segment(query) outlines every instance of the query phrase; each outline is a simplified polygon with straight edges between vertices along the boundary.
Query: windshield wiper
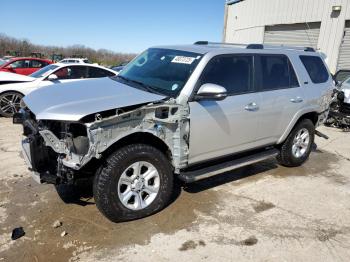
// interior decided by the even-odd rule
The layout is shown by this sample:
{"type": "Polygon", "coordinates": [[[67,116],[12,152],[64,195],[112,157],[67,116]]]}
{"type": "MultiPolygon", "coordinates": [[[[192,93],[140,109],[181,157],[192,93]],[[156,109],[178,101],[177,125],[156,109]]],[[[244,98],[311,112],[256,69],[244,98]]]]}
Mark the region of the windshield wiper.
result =
{"type": "Polygon", "coordinates": [[[158,91],[158,89],[143,83],[139,81],[127,78],[123,76],[118,75],[117,77],[120,78],[125,81],[128,82],[134,83],[141,86],[148,91],[152,93],[155,93],[163,95],[165,95],[158,91]]]}

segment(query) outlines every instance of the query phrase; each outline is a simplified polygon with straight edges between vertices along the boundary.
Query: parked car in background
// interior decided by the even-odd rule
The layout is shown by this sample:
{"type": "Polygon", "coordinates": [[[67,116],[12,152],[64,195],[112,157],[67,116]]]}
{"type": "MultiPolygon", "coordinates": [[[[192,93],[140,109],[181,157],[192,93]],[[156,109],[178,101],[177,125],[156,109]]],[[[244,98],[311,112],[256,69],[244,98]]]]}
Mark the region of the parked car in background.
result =
{"type": "Polygon", "coordinates": [[[289,167],[301,166],[308,159],[316,135],[323,135],[315,129],[325,121],[333,87],[332,79],[321,55],[310,48],[272,47],[261,45],[236,46],[200,42],[194,45],[157,47],[148,49],[128,64],[117,77],[100,79],[86,82],[72,83],[36,90],[23,99],[23,108],[13,118],[14,123],[20,123],[24,125],[23,155],[32,172],[33,178],[40,183],[67,184],[71,185],[82,179],[90,177],[93,181],[94,199],[99,210],[109,219],[115,222],[137,219],[153,214],[167,205],[172,196],[175,175],[186,182],[193,182],[274,157],[283,165],[289,167]]]}
{"type": "Polygon", "coordinates": [[[89,64],[73,64],[58,63],[54,64],[51,64],[32,74],[25,79],[25,83],[15,83],[0,85],[0,115],[6,117],[10,117],[20,109],[20,102],[23,97],[32,91],[39,88],[55,84],[72,82],[87,79],[115,76],[117,74],[112,70],[97,65],[89,64]]]}
{"type": "Polygon", "coordinates": [[[123,69],[129,62],[124,62],[118,65],[114,66],[111,67],[112,70],[118,73],[120,73],[123,69]]]}
{"type": "Polygon", "coordinates": [[[61,63],[90,63],[90,61],[86,58],[66,58],[60,61],[58,62],[61,63]]]}
{"type": "Polygon", "coordinates": [[[350,70],[340,70],[335,74],[334,79],[337,85],[337,89],[334,89],[332,101],[330,105],[330,111],[325,125],[341,128],[347,131],[350,130],[350,70]]]}
{"type": "Polygon", "coordinates": [[[0,61],[0,71],[14,73],[24,75],[29,75],[46,66],[53,63],[52,62],[51,60],[35,58],[10,58],[12,59],[4,60],[0,61]]]}

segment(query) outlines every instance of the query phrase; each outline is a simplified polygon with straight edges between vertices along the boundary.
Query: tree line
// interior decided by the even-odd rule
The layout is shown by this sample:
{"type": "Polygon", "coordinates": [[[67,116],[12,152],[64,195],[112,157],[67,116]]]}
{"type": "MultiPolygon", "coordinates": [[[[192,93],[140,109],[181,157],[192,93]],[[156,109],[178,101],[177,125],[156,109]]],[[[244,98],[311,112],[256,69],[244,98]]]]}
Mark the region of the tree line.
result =
{"type": "Polygon", "coordinates": [[[129,61],[136,56],[136,54],[122,53],[113,52],[113,51],[105,49],[100,49],[96,50],[82,45],[73,45],[65,47],[51,46],[40,45],[34,44],[29,41],[25,39],[19,39],[5,35],[0,33],[0,58],[7,55],[26,56],[39,56],[50,59],[52,59],[55,54],[57,59],[60,55],[64,58],[65,57],[79,57],[88,58],[90,62],[96,63],[107,66],[117,65],[125,62],[129,61]]]}

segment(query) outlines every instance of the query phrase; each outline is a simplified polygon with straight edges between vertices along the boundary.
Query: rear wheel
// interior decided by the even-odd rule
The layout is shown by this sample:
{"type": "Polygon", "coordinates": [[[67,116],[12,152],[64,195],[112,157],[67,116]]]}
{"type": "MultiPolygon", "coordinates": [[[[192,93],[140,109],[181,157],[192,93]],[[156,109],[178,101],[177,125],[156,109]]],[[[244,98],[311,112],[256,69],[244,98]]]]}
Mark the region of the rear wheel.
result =
{"type": "Polygon", "coordinates": [[[107,160],[105,164],[96,174],[94,181],[94,195],[96,204],[99,210],[109,219],[114,222],[119,222],[142,218],[150,215],[160,210],[169,202],[173,189],[173,175],[172,168],[169,161],[164,154],[157,149],[151,146],[142,144],[132,144],[118,150],[111,155],[107,160]]]}
{"type": "Polygon", "coordinates": [[[315,127],[312,121],[308,119],[303,119],[296,125],[289,135],[286,140],[281,147],[280,154],[276,157],[279,163],[284,166],[290,167],[294,167],[302,165],[308,158],[311,152],[312,146],[314,142],[315,127]]]}
{"type": "Polygon", "coordinates": [[[0,115],[4,117],[12,117],[14,114],[15,113],[19,111],[20,107],[20,103],[23,96],[22,94],[15,92],[6,92],[0,95],[0,115]]]}

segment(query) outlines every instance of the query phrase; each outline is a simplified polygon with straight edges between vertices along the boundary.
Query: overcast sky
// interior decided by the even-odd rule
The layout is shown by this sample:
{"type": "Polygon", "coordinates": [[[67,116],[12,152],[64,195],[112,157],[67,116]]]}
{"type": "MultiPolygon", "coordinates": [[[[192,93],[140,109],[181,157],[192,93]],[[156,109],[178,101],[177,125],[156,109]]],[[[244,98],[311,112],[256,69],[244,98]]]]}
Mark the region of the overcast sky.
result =
{"type": "Polygon", "coordinates": [[[65,46],[76,44],[80,44],[97,49],[102,48],[123,52],[139,52],[153,45],[190,43],[199,40],[221,41],[222,37],[224,14],[224,0],[111,0],[62,0],[58,1],[30,0],[18,0],[14,1],[1,1],[0,6],[2,22],[0,32],[18,38],[25,38],[36,44],[65,46]]]}

